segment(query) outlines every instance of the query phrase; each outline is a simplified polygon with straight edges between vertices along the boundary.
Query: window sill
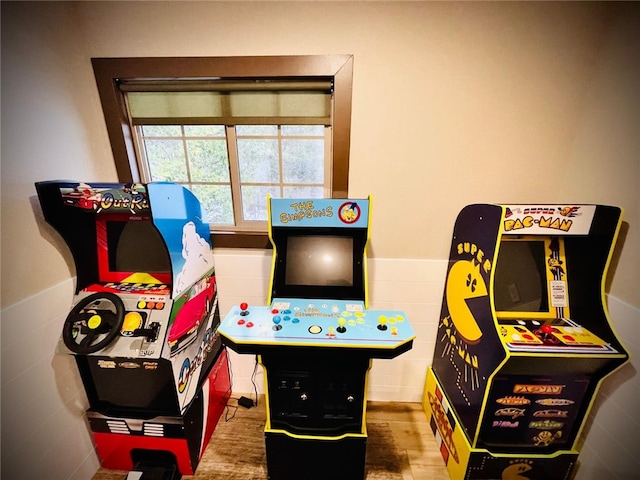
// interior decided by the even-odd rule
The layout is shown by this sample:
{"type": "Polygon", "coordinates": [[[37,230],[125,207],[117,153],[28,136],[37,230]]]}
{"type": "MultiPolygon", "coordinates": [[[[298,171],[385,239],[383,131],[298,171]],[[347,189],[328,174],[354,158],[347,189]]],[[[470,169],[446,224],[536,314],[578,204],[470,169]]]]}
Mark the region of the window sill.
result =
{"type": "Polygon", "coordinates": [[[211,240],[213,248],[246,248],[267,249],[271,249],[272,245],[267,234],[263,232],[227,232],[215,231],[211,233],[211,240]]]}

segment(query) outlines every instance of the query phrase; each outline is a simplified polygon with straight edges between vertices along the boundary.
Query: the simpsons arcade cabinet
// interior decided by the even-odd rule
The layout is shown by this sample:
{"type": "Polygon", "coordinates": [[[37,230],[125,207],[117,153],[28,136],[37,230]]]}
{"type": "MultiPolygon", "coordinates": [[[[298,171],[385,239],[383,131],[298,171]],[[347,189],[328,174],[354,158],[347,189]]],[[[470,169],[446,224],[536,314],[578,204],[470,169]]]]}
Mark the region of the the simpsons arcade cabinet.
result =
{"type": "Polygon", "coordinates": [[[428,369],[423,404],[451,478],[455,480],[488,479],[564,480],[571,478],[579,453],[580,435],[603,379],[628,360],[628,355],[609,324],[604,291],[604,282],[623,215],[618,207],[599,205],[479,205],[466,206],[459,214],[455,224],[433,365],[428,369]]]}
{"type": "Polygon", "coordinates": [[[174,480],[194,472],[230,395],[230,381],[226,352],[216,332],[219,321],[215,275],[208,226],[202,223],[200,205],[194,195],[182,186],[167,183],[133,184],[92,184],[50,181],[35,183],[45,220],[58,231],[69,247],[74,259],[77,277],[74,305],[65,321],[58,351],[74,355],[90,405],[87,415],[102,466],[109,469],[132,471],[127,478],[174,480]]]}
{"type": "Polygon", "coordinates": [[[218,329],[224,342],[239,353],[257,354],[265,374],[266,410],[265,441],[269,479],[310,480],[332,478],[363,479],[365,475],[367,378],[372,358],[393,358],[411,349],[415,334],[404,313],[400,311],[368,311],[366,264],[370,199],[349,200],[321,199],[306,200],[268,199],[270,235],[273,246],[273,262],[268,306],[250,306],[243,304],[233,307],[218,329]]]}

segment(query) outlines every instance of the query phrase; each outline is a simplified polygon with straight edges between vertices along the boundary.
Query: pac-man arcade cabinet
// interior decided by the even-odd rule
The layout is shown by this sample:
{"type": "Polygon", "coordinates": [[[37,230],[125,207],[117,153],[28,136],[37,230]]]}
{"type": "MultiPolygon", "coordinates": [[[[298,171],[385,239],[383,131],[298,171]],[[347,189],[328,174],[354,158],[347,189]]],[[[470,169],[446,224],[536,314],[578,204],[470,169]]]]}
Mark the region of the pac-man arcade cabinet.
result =
{"type": "Polygon", "coordinates": [[[230,380],[226,352],[216,331],[220,321],[213,259],[208,225],[201,222],[200,203],[190,191],[179,185],[167,183],[136,184],[59,182],[50,181],[35,183],[45,220],[59,232],[73,255],[77,278],[74,305],[64,323],[57,352],[74,355],[89,402],[87,417],[102,466],[109,469],[132,471],[132,478],[175,479],[194,472],[230,395],[230,380]]]}
{"type": "Polygon", "coordinates": [[[346,200],[326,199],[291,200],[269,198],[269,235],[274,248],[268,306],[234,305],[219,327],[224,343],[239,353],[257,354],[264,371],[266,411],[265,438],[268,475],[271,480],[310,480],[332,478],[364,479],[365,474],[367,377],[373,358],[393,358],[411,349],[415,334],[403,311],[368,310],[366,256],[371,199],[346,200]]]}
{"type": "Polygon", "coordinates": [[[622,214],[620,208],[600,205],[478,205],[466,206],[460,213],[455,224],[433,362],[427,373],[423,405],[452,479],[570,479],[579,454],[578,439],[603,379],[628,360],[628,355],[609,323],[604,290],[604,282],[621,223],[622,214]]]}

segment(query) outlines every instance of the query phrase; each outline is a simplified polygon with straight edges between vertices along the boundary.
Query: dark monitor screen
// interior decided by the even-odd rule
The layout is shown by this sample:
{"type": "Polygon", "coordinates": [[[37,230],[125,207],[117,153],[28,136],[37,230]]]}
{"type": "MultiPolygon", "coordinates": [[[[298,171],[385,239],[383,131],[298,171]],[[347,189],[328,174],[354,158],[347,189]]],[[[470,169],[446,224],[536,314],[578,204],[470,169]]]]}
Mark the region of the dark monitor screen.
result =
{"type": "Polygon", "coordinates": [[[549,312],[549,306],[547,272],[547,264],[544,239],[537,240],[504,240],[500,243],[494,276],[494,296],[495,308],[497,312],[506,312],[545,313],[549,312]]]}
{"type": "Polygon", "coordinates": [[[171,273],[171,263],[167,248],[161,235],[150,220],[132,221],[113,221],[109,220],[105,222],[106,227],[107,269],[109,273],[129,273],[142,272],[151,274],[156,273],[171,273]]]}
{"type": "Polygon", "coordinates": [[[293,228],[280,227],[272,229],[272,238],[276,251],[276,259],[272,288],[272,298],[312,298],[365,300],[364,269],[364,253],[367,241],[366,229],[350,228],[293,228]]]}
{"type": "Polygon", "coordinates": [[[285,276],[285,284],[290,285],[331,286],[353,286],[353,238],[336,236],[308,236],[289,236],[287,240],[285,276]]]}

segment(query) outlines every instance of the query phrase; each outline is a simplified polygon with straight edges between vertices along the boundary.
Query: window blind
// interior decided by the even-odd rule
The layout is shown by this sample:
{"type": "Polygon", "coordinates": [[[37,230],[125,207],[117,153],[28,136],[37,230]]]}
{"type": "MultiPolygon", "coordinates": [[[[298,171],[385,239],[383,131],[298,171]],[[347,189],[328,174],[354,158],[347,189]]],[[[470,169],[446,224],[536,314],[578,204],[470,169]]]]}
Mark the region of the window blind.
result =
{"type": "Polygon", "coordinates": [[[175,80],[162,82],[124,81],[119,84],[119,88],[125,94],[126,102],[133,125],[192,124],[222,124],[226,125],[259,124],[290,124],[331,125],[332,97],[332,80],[320,80],[304,81],[298,80],[286,81],[279,79],[275,81],[256,80],[229,81],[175,80]]]}

